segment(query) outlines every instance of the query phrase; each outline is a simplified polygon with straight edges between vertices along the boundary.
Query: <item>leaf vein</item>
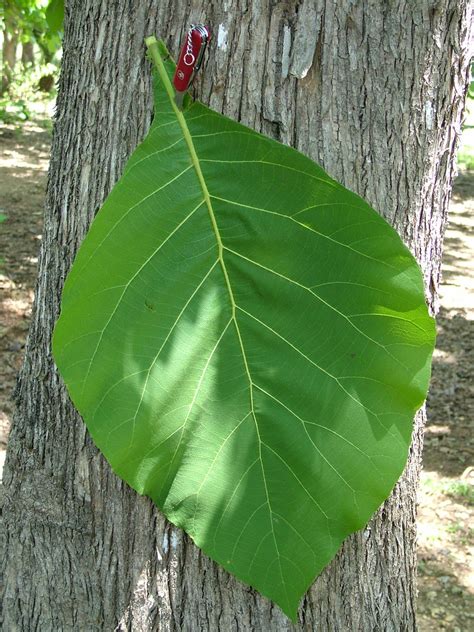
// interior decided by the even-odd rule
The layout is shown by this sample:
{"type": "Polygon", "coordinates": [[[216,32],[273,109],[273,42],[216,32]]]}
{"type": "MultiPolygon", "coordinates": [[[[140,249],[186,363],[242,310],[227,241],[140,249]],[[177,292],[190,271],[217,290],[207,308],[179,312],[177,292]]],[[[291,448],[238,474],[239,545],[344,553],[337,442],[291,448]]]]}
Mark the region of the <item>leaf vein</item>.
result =
{"type": "Polygon", "coordinates": [[[224,245],[224,249],[233,254],[266,271],[279,277],[309,293],[349,323],[352,328],[365,338],[383,350],[390,357],[396,362],[406,369],[405,365],[395,356],[388,350],[386,346],[371,337],[365,332],[359,328],[356,324],[352,322],[351,318],[339,310],[334,306],[325,300],[310,288],[302,284],[295,280],[249,258],[224,245]]]}
{"type": "Polygon", "coordinates": [[[313,179],[324,183],[332,187],[337,187],[337,185],[334,181],[316,176],[305,171],[300,170],[283,164],[262,160],[229,160],[207,159],[201,159],[201,162],[213,163],[234,164],[262,164],[281,168],[285,170],[293,171],[297,173],[302,174],[313,179]]]}
{"type": "Polygon", "coordinates": [[[160,250],[174,235],[189,219],[198,209],[204,202],[200,202],[173,230],[160,244],[138,269],[124,287],[124,288],[116,304],[102,330],[94,352],[91,357],[87,371],[83,381],[82,393],[83,393],[90,374],[90,371],[104,336],[105,332],[113,319],[124,296],[130,286],[144,268],[160,250]]]}

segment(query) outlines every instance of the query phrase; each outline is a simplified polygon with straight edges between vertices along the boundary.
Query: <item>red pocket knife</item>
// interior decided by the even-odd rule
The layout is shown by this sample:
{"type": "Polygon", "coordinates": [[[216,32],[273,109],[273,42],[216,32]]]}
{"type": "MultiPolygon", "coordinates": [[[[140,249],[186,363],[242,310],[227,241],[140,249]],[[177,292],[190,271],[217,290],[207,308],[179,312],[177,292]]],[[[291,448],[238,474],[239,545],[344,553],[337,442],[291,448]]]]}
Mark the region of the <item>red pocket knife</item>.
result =
{"type": "Polygon", "coordinates": [[[184,96],[201,65],[204,53],[211,36],[209,27],[201,24],[196,25],[192,24],[187,34],[186,39],[181,51],[173,80],[176,91],[175,101],[181,110],[184,96]]]}

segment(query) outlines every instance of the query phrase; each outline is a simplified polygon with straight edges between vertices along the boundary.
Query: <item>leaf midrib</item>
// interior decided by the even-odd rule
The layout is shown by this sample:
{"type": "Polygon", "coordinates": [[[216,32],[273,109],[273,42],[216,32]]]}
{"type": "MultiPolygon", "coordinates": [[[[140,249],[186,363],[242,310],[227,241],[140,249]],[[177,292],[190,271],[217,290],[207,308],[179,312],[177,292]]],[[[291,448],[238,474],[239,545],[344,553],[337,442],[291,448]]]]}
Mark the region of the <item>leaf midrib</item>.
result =
{"type": "Polygon", "coordinates": [[[197,175],[202,191],[218,247],[218,258],[224,277],[231,305],[231,314],[242,355],[245,371],[249,382],[250,412],[254,420],[258,443],[259,456],[266,499],[269,511],[269,518],[274,544],[278,559],[281,580],[285,593],[288,606],[291,610],[289,598],[281,564],[281,556],[278,546],[273,521],[273,514],[263,462],[262,445],[266,445],[262,441],[254,405],[253,386],[254,386],[240,329],[236,316],[237,306],[223,255],[224,247],[220,234],[212,204],[210,194],[207,186],[187,123],[183,113],[177,106],[174,98],[175,94],[166,69],[157,48],[151,48],[150,51],[157,66],[160,76],[181,129],[190,154],[192,163],[197,175]]]}

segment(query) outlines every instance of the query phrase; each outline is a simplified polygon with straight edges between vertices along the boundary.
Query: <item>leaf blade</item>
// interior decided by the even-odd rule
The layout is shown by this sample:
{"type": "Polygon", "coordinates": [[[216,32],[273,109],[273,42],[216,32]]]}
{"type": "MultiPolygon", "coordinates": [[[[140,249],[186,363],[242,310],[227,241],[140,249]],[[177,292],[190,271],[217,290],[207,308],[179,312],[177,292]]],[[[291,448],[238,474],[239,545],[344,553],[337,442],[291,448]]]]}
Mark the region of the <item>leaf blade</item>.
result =
{"type": "Polygon", "coordinates": [[[139,492],[149,495],[173,523],[184,528],[207,554],[276,602],[294,620],[299,599],[348,534],[362,527],[389,493],[405,464],[414,413],[425,397],[434,332],[424,303],[422,278],[414,260],[394,230],[362,200],[339,185],[311,160],[196,103],[178,113],[163,68],[155,99],[156,116],[146,139],[131,157],[122,176],[91,227],[65,285],[62,314],[54,334],[54,355],[72,397],[93,437],[117,473],[139,492]],[[300,525],[312,525],[309,534],[300,525]]]}

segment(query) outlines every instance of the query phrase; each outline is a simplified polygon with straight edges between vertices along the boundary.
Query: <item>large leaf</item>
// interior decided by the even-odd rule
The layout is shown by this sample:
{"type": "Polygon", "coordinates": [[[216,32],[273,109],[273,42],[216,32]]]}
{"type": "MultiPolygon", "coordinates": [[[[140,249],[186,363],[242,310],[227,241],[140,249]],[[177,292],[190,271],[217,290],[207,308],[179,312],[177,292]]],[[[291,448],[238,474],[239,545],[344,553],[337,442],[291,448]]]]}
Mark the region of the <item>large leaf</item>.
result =
{"type": "Polygon", "coordinates": [[[425,306],[422,277],[415,261],[394,230],[358,196],[345,189],[308,158],[194,102],[181,113],[174,104],[169,76],[174,65],[164,66],[156,46],[151,46],[161,77],[155,88],[155,120],[144,142],[138,147],[88,233],[64,287],[62,314],[53,337],[55,358],[73,399],[93,437],[116,473],[140,493],[150,496],[172,522],[186,530],[200,548],[235,575],[278,603],[294,619],[300,598],[349,533],[362,528],[393,487],[405,464],[414,414],[425,398],[435,329],[425,306]]]}

